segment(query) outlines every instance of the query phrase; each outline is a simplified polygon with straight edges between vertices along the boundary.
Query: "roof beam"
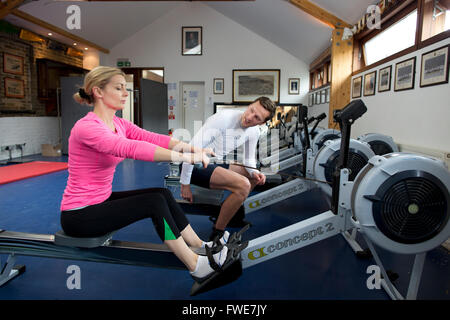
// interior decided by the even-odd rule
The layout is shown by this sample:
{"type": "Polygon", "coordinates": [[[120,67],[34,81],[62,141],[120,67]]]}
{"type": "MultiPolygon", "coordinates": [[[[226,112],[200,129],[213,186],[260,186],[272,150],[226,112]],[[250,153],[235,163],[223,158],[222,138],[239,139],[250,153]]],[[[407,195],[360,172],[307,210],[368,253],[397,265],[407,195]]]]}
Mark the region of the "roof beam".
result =
{"type": "MultiPolygon", "coordinates": [[[[135,1],[142,2],[149,2],[156,1],[163,2],[180,1],[178,0],[78,0],[76,1],[87,2],[112,2],[110,1],[117,2],[137,2],[135,1]]],[[[256,1],[254,0],[182,0],[185,1],[190,2],[194,1],[201,2],[223,1],[236,1],[240,2],[245,1],[256,1]]],[[[55,0],[58,1],[68,1],[66,0],[55,0]]]]}
{"type": "Polygon", "coordinates": [[[11,13],[11,11],[20,6],[24,1],[25,0],[12,0],[10,1],[2,2],[0,5],[0,19],[2,19],[6,16],[11,13]]]}
{"type": "Polygon", "coordinates": [[[46,22],[17,9],[13,9],[10,13],[20,18],[30,22],[47,29],[66,37],[76,42],[81,43],[105,53],[109,55],[109,50],[87,40],[77,36],[62,29],[46,22]]]}
{"type": "Polygon", "coordinates": [[[332,14],[320,7],[308,0],[289,0],[289,2],[327,25],[333,29],[346,27],[351,28],[352,26],[348,23],[344,21],[332,14]]]}

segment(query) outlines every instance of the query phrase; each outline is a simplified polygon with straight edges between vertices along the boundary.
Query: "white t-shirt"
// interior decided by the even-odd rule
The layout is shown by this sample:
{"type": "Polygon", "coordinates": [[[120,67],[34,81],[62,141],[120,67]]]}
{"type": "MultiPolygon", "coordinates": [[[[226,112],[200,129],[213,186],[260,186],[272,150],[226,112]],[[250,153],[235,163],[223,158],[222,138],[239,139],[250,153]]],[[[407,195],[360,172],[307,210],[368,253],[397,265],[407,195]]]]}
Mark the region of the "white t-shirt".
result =
{"type": "MultiPolygon", "coordinates": [[[[191,141],[190,144],[196,147],[205,148],[210,148],[215,152],[217,159],[223,159],[227,154],[243,145],[243,164],[250,167],[256,167],[256,148],[260,133],[258,126],[242,128],[241,123],[241,118],[244,111],[230,110],[224,110],[215,114],[208,118],[203,126],[195,135],[191,141]]],[[[180,183],[186,185],[190,184],[193,167],[190,163],[183,163],[180,178],[180,183]]],[[[246,168],[250,175],[254,172],[259,172],[258,170],[246,168]]]]}

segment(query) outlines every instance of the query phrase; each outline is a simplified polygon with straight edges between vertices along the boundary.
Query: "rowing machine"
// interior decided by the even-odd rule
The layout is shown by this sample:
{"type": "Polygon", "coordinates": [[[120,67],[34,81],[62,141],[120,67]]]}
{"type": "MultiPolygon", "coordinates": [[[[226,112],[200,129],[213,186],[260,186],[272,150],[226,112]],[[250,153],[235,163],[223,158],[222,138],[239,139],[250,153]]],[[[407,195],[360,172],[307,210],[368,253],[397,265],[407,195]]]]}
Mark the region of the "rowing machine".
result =
{"type": "Polygon", "coordinates": [[[178,269],[186,270],[186,268],[176,256],[163,244],[141,243],[116,240],[111,240],[113,233],[97,237],[87,238],[76,238],[67,236],[61,230],[55,234],[38,234],[0,230],[0,253],[9,255],[5,264],[1,267],[0,280],[0,286],[11,280],[22,273],[25,269],[23,266],[15,267],[16,257],[20,255],[86,261],[120,264],[155,267],[178,269]]]}
{"type": "Polygon", "coordinates": [[[356,228],[362,235],[383,275],[381,284],[392,299],[404,299],[392,283],[375,248],[376,245],[397,254],[414,254],[415,258],[405,299],[416,299],[420,283],[426,253],[443,243],[450,235],[450,173],[442,161],[412,154],[394,153],[383,156],[374,155],[353,182],[349,180],[350,172],[348,168],[348,151],[350,147],[350,125],[367,110],[361,101],[355,100],[334,118],[341,124],[343,135],[338,164],[333,176],[332,209],[305,220],[249,241],[248,247],[242,252],[242,265],[244,269],[287,253],[356,228]]]}
{"type": "Polygon", "coordinates": [[[359,136],[357,139],[358,141],[367,142],[370,146],[376,155],[382,155],[394,152],[399,152],[399,149],[397,145],[394,141],[392,137],[385,135],[377,133],[369,133],[359,136]]]}

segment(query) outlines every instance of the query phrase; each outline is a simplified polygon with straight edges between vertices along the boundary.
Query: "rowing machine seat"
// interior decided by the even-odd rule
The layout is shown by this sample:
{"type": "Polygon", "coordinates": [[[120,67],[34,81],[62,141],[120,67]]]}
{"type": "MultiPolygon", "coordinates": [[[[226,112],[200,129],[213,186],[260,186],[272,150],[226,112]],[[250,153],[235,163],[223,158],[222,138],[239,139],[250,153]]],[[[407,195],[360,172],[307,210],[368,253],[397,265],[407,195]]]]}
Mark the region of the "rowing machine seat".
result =
{"type": "Polygon", "coordinates": [[[110,240],[115,232],[116,231],[97,237],[84,238],[78,237],[71,237],[67,235],[61,230],[56,232],[54,236],[54,243],[57,245],[72,247],[89,248],[93,248],[102,246],[110,240]]]}

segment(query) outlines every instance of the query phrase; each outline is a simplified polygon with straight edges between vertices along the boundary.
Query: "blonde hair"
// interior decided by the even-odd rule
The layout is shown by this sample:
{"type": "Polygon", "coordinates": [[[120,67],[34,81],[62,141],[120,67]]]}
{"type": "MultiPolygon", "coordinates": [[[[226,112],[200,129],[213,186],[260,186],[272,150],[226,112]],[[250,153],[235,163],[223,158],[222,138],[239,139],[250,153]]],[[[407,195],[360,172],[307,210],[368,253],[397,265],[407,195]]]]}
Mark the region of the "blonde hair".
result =
{"type": "Polygon", "coordinates": [[[107,85],[112,77],[116,75],[121,75],[125,77],[125,73],[121,70],[117,68],[104,66],[98,66],[86,74],[83,85],[78,92],[73,95],[75,101],[81,104],[93,105],[95,101],[94,96],[92,92],[93,87],[98,87],[102,89],[107,85]]]}

